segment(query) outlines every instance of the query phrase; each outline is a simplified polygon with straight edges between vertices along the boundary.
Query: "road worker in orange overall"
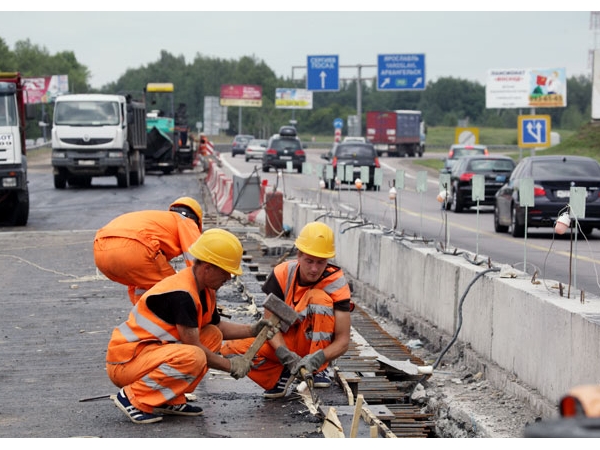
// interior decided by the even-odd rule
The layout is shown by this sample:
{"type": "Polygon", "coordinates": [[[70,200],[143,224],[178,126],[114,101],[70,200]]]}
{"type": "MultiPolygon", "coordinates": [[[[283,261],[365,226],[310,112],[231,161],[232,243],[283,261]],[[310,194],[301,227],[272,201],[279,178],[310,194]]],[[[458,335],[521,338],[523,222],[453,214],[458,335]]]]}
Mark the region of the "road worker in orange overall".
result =
{"type": "Polygon", "coordinates": [[[264,326],[269,326],[268,338],[278,331],[266,317],[252,324],[239,324],[222,320],[217,310],[216,291],[234,275],[241,275],[242,245],[235,235],[225,230],[214,228],[204,232],[190,248],[190,253],[195,259],[194,264],[161,281],[147,291],[133,307],[126,321],[114,329],[108,347],[106,358],[107,373],[112,382],[121,389],[114,400],[116,405],[134,423],[141,424],[161,421],[164,415],[198,416],[204,412],[201,407],[188,404],[185,394],[193,392],[210,368],[228,372],[236,379],[244,377],[250,369],[251,362],[240,356],[226,358],[218,354],[223,339],[245,338],[257,335],[264,326]]]}
{"type": "Polygon", "coordinates": [[[191,266],[193,261],[187,250],[201,236],[203,211],[198,202],[190,197],[180,197],[171,204],[168,211],[149,210],[126,213],[116,218],[97,231],[94,242],[94,257],[96,266],[110,280],[128,286],[128,293],[131,303],[135,304],[144,292],[166,277],[177,273],[170,263],[171,259],[183,255],[187,267],[191,266]]]}
{"type": "MultiPolygon", "coordinates": [[[[324,223],[312,222],[304,226],[296,239],[297,259],[284,262],[276,266],[262,286],[263,292],[276,295],[297,312],[302,319],[285,332],[279,332],[259,349],[248,376],[265,390],[263,394],[266,398],[282,398],[302,367],[313,374],[314,387],[330,387],[331,381],[326,371],[328,363],[344,354],[349,347],[351,322],[350,313],[354,307],[349,286],[342,270],[328,261],[335,256],[334,235],[333,230],[324,223]]],[[[225,342],[221,350],[222,355],[244,354],[252,344],[253,338],[225,342]]],[[[265,311],[265,317],[270,317],[269,311],[265,311]]]]}

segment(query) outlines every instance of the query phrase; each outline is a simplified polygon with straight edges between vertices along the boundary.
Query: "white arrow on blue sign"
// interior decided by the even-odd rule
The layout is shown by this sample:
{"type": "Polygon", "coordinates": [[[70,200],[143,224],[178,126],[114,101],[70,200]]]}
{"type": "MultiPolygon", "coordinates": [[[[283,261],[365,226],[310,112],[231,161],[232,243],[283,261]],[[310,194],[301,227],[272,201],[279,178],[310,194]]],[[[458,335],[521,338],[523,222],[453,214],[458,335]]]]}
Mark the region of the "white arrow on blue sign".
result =
{"type": "Polygon", "coordinates": [[[377,84],[377,90],[424,90],[426,82],[425,75],[425,54],[385,54],[383,55],[378,55],[377,84]]]}
{"type": "Polygon", "coordinates": [[[547,124],[545,120],[529,120],[525,119],[523,122],[523,132],[522,139],[523,143],[528,144],[533,144],[533,143],[541,145],[546,144],[546,130],[547,124]]]}
{"type": "Polygon", "coordinates": [[[307,90],[314,91],[339,91],[339,70],[338,55],[315,55],[307,57],[307,90]]]}
{"type": "Polygon", "coordinates": [[[339,118],[335,118],[333,122],[333,125],[335,129],[339,129],[343,128],[343,119],[339,118]]]}

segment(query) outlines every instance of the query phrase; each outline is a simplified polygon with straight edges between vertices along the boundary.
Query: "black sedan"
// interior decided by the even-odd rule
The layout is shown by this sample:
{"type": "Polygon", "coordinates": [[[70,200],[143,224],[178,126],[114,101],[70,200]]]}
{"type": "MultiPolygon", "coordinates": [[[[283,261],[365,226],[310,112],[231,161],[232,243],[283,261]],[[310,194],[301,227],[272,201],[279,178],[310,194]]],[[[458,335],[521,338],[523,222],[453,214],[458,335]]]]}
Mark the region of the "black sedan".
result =
{"type": "Polygon", "coordinates": [[[353,141],[348,142],[336,143],[328,153],[321,155],[321,158],[327,160],[332,167],[332,173],[327,174],[327,167],[324,168],[323,179],[329,189],[334,189],[336,184],[335,179],[337,178],[340,183],[354,184],[358,177],[365,184],[367,189],[378,190],[381,182],[376,179],[377,170],[381,171],[379,160],[377,153],[372,143],[364,143],[353,141]],[[362,179],[363,167],[368,169],[368,179],[362,179]],[[349,173],[349,167],[353,167],[351,173],[349,173]]]}
{"type": "Polygon", "coordinates": [[[590,234],[594,228],[600,227],[600,164],[593,158],[578,156],[549,155],[525,157],[518,164],[507,183],[499,189],[495,196],[494,223],[496,232],[509,232],[516,237],[523,237],[525,233],[525,223],[527,210],[527,227],[554,227],[557,219],[563,212],[569,212],[571,217],[577,217],[579,231],[585,235],[590,234]],[[570,200],[571,188],[582,188],[585,194],[583,201],[578,203],[576,199],[570,200]],[[533,183],[533,193],[528,193],[524,187],[533,183]],[[520,187],[524,185],[522,194],[520,187]]]}
{"type": "Polygon", "coordinates": [[[516,164],[512,158],[505,156],[496,155],[492,156],[479,155],[475,156],[464,156],[456,160],[450,175],[450,185],[448,199],[446,203],[446,209],[451,209],[457,213],[461,213],[463,209],[478,205],[494,205],[496,192],[506,181],[510,176],[516,164]],[[473,200],[473,177],[480,174],[483,178],[483,192],[475,192],[475,197],[482,197],[477,200],[473,200]]]}

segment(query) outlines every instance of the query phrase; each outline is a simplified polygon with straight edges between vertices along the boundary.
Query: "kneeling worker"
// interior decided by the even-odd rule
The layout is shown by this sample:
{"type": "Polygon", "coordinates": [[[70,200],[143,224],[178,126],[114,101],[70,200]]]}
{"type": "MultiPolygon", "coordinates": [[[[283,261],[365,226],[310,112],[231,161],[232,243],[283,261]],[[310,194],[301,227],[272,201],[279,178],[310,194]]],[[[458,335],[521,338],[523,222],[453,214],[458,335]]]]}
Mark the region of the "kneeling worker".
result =
{"type": "Polygon", "coordinates": [[[159,282],[147,291],[132,309],[127,320],[114,329],[108,345],[106,360],[107,373],[112,382],[121,389],[115,399],[116,406],[123,411],[132,422],[141,424],[162,421],[162,414],[194,416],[203,414],[203,408],[187,404],[185,394],[193,392],[210,368],[228,372],[236,379],[246,376],[250,368],[250,362],[239,356],[226,358],[218,354],[224,339],[235,339],[256,336],[265,325],[271,327],[268,337],[272,337],[278,329],[268,320],[264,318],[252,324],[238,324],[222,320],[217,310],[216,291],[234,275],[241,275],[242,246],[236,236],[223,229],[210,229],[201,235],[189,250],[195,260],[193,265],[159,282]]]}
{"type": "MultiPolygon", "coordinates": [[[[280,332],[261,347],[255,358],[248,376],[265,390],[263,395],[267,398],[278,398],[286,395],[287,390],[302,367],[314,375],[314,387],[328,387],[331,382],[325,371],[329,362],[344,354],[349,347],[351,322],[350,313],[354,306],[351,300],[351,292],[342,269],[327,261],[335,256],[334,234],[331,228],[320,222],[311,222],[304,226],[296,239],[297,259],[281,263],[274,268],[262,287],[263,292],[276,295],[297,312],[301,319],[284,333],[280,332]]],[[[224,355],[243,355],[253,342],[252,338],[225,342],[221,350],[224,355]]],[[[265,316],[270,317],[267,310],[265,316]]]]}

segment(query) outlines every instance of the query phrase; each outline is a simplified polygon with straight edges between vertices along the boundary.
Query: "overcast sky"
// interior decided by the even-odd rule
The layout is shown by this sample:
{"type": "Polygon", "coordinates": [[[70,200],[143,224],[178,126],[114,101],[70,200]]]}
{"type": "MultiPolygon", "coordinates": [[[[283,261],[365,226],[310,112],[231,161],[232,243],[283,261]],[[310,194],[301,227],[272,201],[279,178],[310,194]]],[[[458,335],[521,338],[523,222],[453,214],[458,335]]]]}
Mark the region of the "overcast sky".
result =
{"type": "Polygon", "coordinates": [[[252,56],[263,61],[279,76],[300,78],[304,76],[308,55],[338,55],[340,78],[351,78],[357,75],[356,65],[369,66],[362,69],[362,77],[376,76],[377,55],[382,54],[424,54],[426,83],[444,77],[467,79],[485,84],[488,69],[524,69],[565,67],[567,77],[591,74],[587,53],[595,47],[600,47],[600,29],[593,31],[590,26],[591,11],[560,12],[505,12],[342,11],[338,12],[300,11],[217,12],[213,11],[158,12],[76,12],[3,11],[0,36],[13,51],[16,41],[28,39],[53,54],[63,51],[73,51],[78,61],[91,71],[91,85],[97,88],[116,80],[129,68],[136,68],[157,61],[162,49],[175,56],[183,56],[189,64],[197,55],[236,60],[243,56],[252,56]]]}

